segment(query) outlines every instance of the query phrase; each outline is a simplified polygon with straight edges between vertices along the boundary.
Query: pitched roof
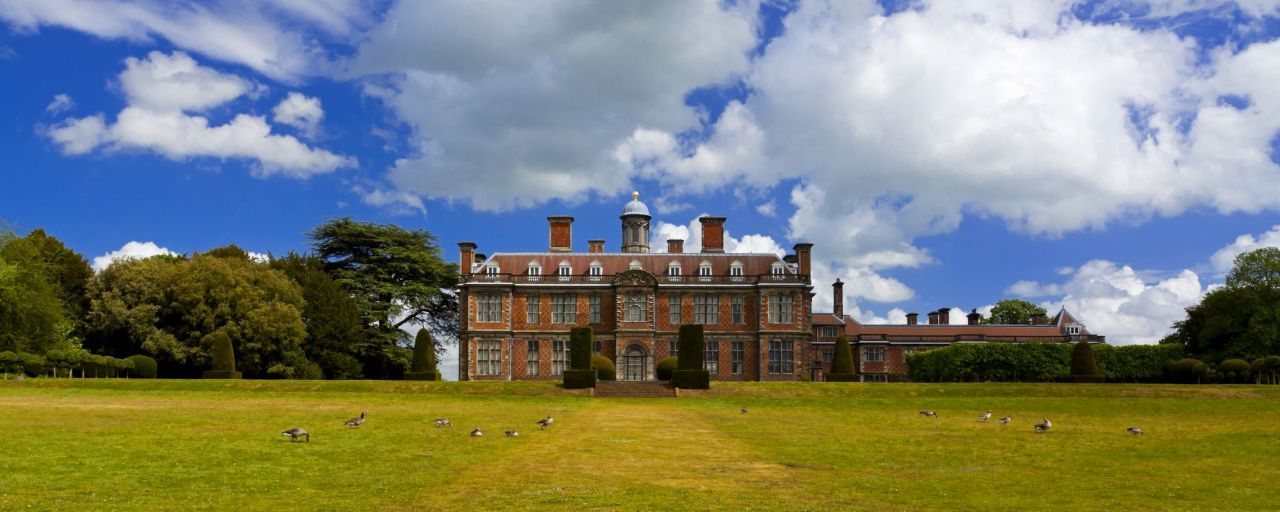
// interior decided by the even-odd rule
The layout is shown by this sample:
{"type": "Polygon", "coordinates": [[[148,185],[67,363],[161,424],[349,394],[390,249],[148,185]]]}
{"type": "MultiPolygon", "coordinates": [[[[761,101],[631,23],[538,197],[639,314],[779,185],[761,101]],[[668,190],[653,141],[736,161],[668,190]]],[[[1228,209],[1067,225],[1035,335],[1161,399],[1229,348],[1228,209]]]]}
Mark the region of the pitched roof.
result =
{"type": "Polygon", "coordinates": [[[593,263],[600,263],[604,275],[620,274],[630,269],[632,262],[639,262],[642,269],[655,274],[665,274],[671,262],[678,262],[685,276],[695,275],[702,262],[709,262],[712,267],[712,275],[728,275],[734,261],[743,265],[743,276],[770,274],[775,264],[782,264],[786,274],[795,274],[794,270],[775,254],[735,253],[562,253],[539,252],[535,253],[495,253],[480,264],[473,266],[472,271],[477,272],[487,266],[497,264],[500,273],[525,275],[532,263],[539,265],[544,275],[554,274],[562,262],[567,262],[572,268],[572,274],[586,274],[593,263]]]}
{"type": "MultiPolygon", "coordinates": [[[[845,334],[849,336],[861,335],[866,336],[907,337],[945,337],[968,336],[1003,337],[1059,337],[1067,335],[1066,328],[1068,324],[1082,325],[1063,308],[1051,323],[1033,325],[1011,324],[949,325],[918,324],[914,325],[900,324],[864,324],[849,316],[845,315],[845,334]]],[[[1091,334],[1082,326],[1080,334],[1085,335],[1091,334]]],[[[813,321],[817,324],[817,314],[813,321]]]]}

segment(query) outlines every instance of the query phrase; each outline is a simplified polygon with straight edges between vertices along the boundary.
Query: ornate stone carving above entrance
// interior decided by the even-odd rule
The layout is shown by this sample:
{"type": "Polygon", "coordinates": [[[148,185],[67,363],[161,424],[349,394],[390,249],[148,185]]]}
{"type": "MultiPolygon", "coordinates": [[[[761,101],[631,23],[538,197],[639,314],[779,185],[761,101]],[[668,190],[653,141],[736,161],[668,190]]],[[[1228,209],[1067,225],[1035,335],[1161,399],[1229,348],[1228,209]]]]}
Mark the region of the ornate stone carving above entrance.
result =
{"type": "Polygon", "coordinates": [[[643,270],[629,270],[619,274],[613,278],[613,284],[616,286],[657,286],[657,279],[651,274],[643,270]]]}

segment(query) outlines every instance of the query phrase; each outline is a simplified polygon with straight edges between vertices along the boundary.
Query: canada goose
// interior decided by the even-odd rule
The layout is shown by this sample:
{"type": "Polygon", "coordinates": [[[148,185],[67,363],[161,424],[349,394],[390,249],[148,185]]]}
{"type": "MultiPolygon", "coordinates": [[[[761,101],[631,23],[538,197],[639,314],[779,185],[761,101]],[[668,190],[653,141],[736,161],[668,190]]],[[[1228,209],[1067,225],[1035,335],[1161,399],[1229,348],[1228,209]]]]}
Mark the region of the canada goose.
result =
{"type": "Polygon", "coordinates": [[[301,428],[295,427],[282,432],[282,435],[291,437],[291,442],[296,442],[300,438],[305,438],[308,443],[310,439],[309,432],[301,428]]]}
{"type": "Polygon", "coordinates": [[[1132,435],[1143,435],[1144,431],[1139,427],[1134,426],[1136,427],[1130,427],[1125,430],[1132,435]]]}
{"type": "Polygon", "coordinates": [[[435,421],[435,425],[437,428],[442,427],[447,427],[452,428],[452,422],[447,418],[437,418],[435,421]]]}
{"type": "Polygon", "coordinates": [[[540,426],[540,429],[544,430],[552,424],[553,418],[549,415],[544,419],[537,421],[536,424],[540,426]]]}
{"type": "Polygon", "coordinates": [[[359,417],[354,418],[347,420],[344,424],[349,428],[360,428],[365,421],[366,416],[366,412],[361,412],[359,417]]]}
{"type": "Polygon", "coordinates": [[[483,436],[483,432],[481,431],[479,427],[477,427],[471,431],[470,434],[471,437],[481,437],[483,436]]]}
{"type": "Polygon", "coordinates": [[[979,416],[978,419],[979,422],[987,422],[992,416],[992,412],[989,410],[979,416]]]}
{"type": "Polygon", "coordinates": [[[1013,417],[1012,415],[1008,416],[1002,417],[998,420],[1002,425],[1006,425],[1012,421],[1013,417]]]}
{"type": "Polygon", "coordinates": [[[518,437],[519,435],[518,431],[512,430],[508,430],[504,432],[504,433],[506,437],[518,437]]]}
{"type": "Polygon", "coordinates": [[[926,409],[919,412],[920,415],[923,416],[928,417],[937,418],[937,414],[935,411],[926,409]]]}
{"type": "Polygon", "coordinates": [[[740,410],[741,414],[747,414],[748,412],[748,408],[746,407],[742,407],[740,410]]]}
{"type": "Polygon", "coordinates": [[[1044,418],[1042,422],[1034,425],[1035,432],[1045,432],[1052,428],[1052,424],[1048,418],[1044,418]]]}

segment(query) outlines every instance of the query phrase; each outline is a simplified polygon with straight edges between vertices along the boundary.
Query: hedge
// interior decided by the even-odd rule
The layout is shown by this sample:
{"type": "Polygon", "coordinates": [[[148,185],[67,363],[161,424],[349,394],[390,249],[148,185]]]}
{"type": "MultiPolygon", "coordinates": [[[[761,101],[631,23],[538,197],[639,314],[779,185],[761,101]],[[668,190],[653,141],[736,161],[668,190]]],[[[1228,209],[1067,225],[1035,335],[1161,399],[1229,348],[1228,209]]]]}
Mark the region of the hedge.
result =
{"type": "Polygon", "coordinates": [[[564,371],[563,381],[565,389],[579,389],[594,388],[597,380],[596,370],[589,369],[569,369],[564,371]]]}
{"type": "Polygon", "coordinates": [[[241,373],[235,370],[235,361],[234,352],[230,338],[223,332],[217,332],[211,336],[212,340],[211,354],[213,361],[213,369],[203,373],[203,379],[242,379],[241,373]]]}
{"type": "Polygon", "coordinates": [[[1222,381],[1230,383],[1246,382],[1252,371],[1252,367],[1247,361],[1240,359],[1227,359],[1220,364],[1217,370],[1218,374],[1222,381]]]}
{"type": "MultiPolygon", "coordinates": [[[[1015,344],[993,343],[961,343],[938,349],[907,355],[910,380],[925,382],[969,382],[992,381],[1044,382],[1066,381],[1069,376],[1073,345],[1041,343],[1015,344]]],[[[1168,361],[1182,357],[1181,347],[1174,345],[1134,345],[1126,346],[1092,345],[1098,371],[1108,382],[1164,382],[1167,378],[1166,368],[1168,361]]],[[[1195,378],[1188,368],[1189,381],[1195,382],[1195,378]]]]}
{"type": "Polygon", "coordinates": [[[682,325],[679,330],[679,354],[684,355],[677,360],[677,369],[670,374],[673,387],[691,389],[709,389],[710,377],[709,371],[705,370],[703,362],[705,348],[703,326],[696,324],[682,325]]]}
{"type": "Polygon", "coordinates": [[[831,370],[831,374],[847,374],[851,375],[855,373],[854,370],[851,347],[846,336],[840,334],[835,341],[834,354],[831,370]]]}
{"type": "Polygon", "coordinates": [[[404,380],[440,381],[440,374],[436,365],[435,352],[435,344],[429,332],[425,329],[420,329],[416,335],[410,371],[404,373],[404,380]]]}
{"type": "Polygon", "coordinates": [[[1085,340],[1081,340],[1072,347],[1071,364],[1070,372],[1072,382],[1081,383],[1099,383],[1104,382],[1104,378],[1099,372],[1094,352],[1090,344],[1085,340]]]}
{"type": "Polygon", "coordinates": [[[831,373],[826,375],[826,382],[860,382],[861,380],[859,375],[851,373],[846,374],[840,373],[831,373]]]}
{"type": "Polygon", "coordinates": [[[573,327],[570,332],[570,368],[581,370],[589,370],[591,367],[591,359],[593,352],[592,342],[593,332],[590,327],[573,327]]]}
{"type": "Polygon", "coordinates": [[[613,362],[605,356],[597,354],[592,357],[591,364],[591,368],[597,371],[597,375],[599,380],[611,381],[616,380],[616,368],[613,362]]]}
{"type": "Polygon", "coordinates": [[[672,372],[671,382],[673,387],[688,389],[709,389],[710,379],[710,372],[705,370],[689,370],[677,369],[672,372]]]}
{"type": "Polygon", "coordinates": [[[157,362],[151,357],[144,355],[134,355],[127,358],[132,361],[134,365],[133,372],[136,377],[141,378],[156,378],[158,369],[157,362]]]}
{"type": "Polygon", "coordinates": [[[678,367],[678,357],[668,356],[658,361],[656,368],[656,378],[659,380],[671,380],[673,371],[678,367]]]}

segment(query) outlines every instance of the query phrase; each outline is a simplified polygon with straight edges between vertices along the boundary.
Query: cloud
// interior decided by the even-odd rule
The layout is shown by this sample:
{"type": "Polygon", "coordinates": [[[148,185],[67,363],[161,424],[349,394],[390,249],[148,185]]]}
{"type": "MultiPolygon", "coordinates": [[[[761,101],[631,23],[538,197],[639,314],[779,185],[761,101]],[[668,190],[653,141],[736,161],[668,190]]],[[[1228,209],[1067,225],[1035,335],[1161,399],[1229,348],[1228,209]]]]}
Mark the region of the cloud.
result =
{"type": "Polygon", "coordinates": [[[240,64],[278,80],[290,81],[317,74],[330,67],[325,42],[349,38],[361,28],[372,25],[376,18],[365,0],[273,0],[258,2],[227,0],[204,2],[174,2],[159,0],[0,0],[0,18],[19,32],[34,32],[45,26],[63,27],[103,38],[148,43],[160,38],[178,47],[225,62],[240,64]]]}
{"type": "Polygon", "coordinates": [[[367,205],[386,209],[393,214],[400,215],[406,215],[416,213],[426,215],[425,205],[419,196],[405,192],[380,188],[367,189],[357,186],[353,190],[361,196],[362,202],[367,205]]]}
{"type": "Polygon", "coordinates": [[[273,110],[273,120],[277,123],[292,126],[305,136],[312,139],[317,132],[319,125],[324,115],[320,100],[313,97],[309,97],[297,92],[290,92],[273,110]]]}
{"type": "Polygon", "coordinates": [[[368,76],[365,93],[380,99],[413,130],[412,142],[417,154],[396,161],[386,177],[397,189],[427,197],[466,202],[478,210],[500,210],[537,205],[555,198],[577,203],[595,195],[609,196],[630,190],[631,175],[614,157],[615,145],[641,127],[675,133],[698,126],[702,112],[685,104],[686,93],[695,88],[725,83],[748,70],[750,50],[756,45],[756,2],[698,0],[685,2],[579,3],[515,2],[501,6],[476,2],[401,2],[390,9],[383,24],[371,31],[348,68],[354,76],[368,76]]]}
{"type": "Polygon", "coordinates": [[[96,271],[101,271],[110,266],[113,262],[124,259],[143,259],[160,255],[176,255],[178,254],[166,248],[162,247],[151,241],[145,242],[130,241],[125,244],[119,249],[93,258],[92,263],[92,268],[96,271]]]}
{"type": "Polygon", "coordinates": [[[1237,237],[1234,242],[1216,251],[1210,258],[1210,266],[1217,277],[1222,278],[1233,269],[1235,258],[1240,254],[1266,247],[1275,247],[1280,248],[1280,224],[1259,235],[1244,234],[1237,237]]]}
{"type": "Polygon", "coordinates": [[[191,114],[224,105],[242,96],[258,94],[261,89],[252,82],[199,65],[182,51],[171,54],[152,52],[144,59],[128,58],[119,79],[128,104],[116,117],[114,124],[109,124],[102,114],[67,120],[46,130],[46,134],[66,155],[82,155],[104,146],[107,150],[145,150],[154,152],[173,160],[200,157],[227,159],[248,159],[256,164],[255,173],[262,175],[280,174],[302,178],[356,165],[355,159],[308,146],[292,136],[274,134],[263,116],[238,114],[226,124],[212,125],[207,117],[191,114]]]}
{"type": "MultiPolygon", "coordinates": [[[[1005,293],[1020,297],[1041,297],[1062,294],[1062,287],[1056,284],[1042,284],[1036,281],[1028,280],[1020,280],[1006,288],[1005,293]]],[[[1074,272],[1073,268],[1070,272],[1074,272]]]]}
{"type": "Polygon", "coordinates": [[[1093,333],[1107,336],[1108,342],[1119,345],[1156,343],[1171,331],[1171,324],[1185,317],[1185,308],[1197,303],[1209,289],[1202,286],[1198,275],[1190,270],[1183,270],[1174,276],[1161,279],[1143,278],[1146,273],[1105,260],[1091,260],[1073,271],[1065,282],[1046,285],[1034,284],[1038,291],[1054,290],[1061,296],[1039,303],[1052,314],[1064,306],[1093,333]]]}
{"type": "Polygon", "coordinates": [[[71,97],[66,94],[56,94],[51,102],[46,106],[45,111],[48,114],[53,115],[57,115],[72,109],[75,107],[75,102],[71,97]]]}
{"type": "Polygon", "coordinates": [[[773,200],[768,202],[757,206],[756,211],[760,214],[767,217],[776,217],[776,204],[773,200]]]}
{"type": "MultiPolygon", "coordinates": [[[[651,225],[649,245],[652,252],[660,253],[666,252],[668,239],[679,239],[684,240],[683,249],[685,253],[696,253],[701,252],[702,225],[699,219],[708,214],[701,214],[685,225],[673,224],[659,220],[651,225]]],[[[781,257],[788,252],[770,236],[761,234],[749,234],[734,238],[731,232],[726,226],[724,233],[724,250],[728,253],[774,254],[781,257]]]]}

